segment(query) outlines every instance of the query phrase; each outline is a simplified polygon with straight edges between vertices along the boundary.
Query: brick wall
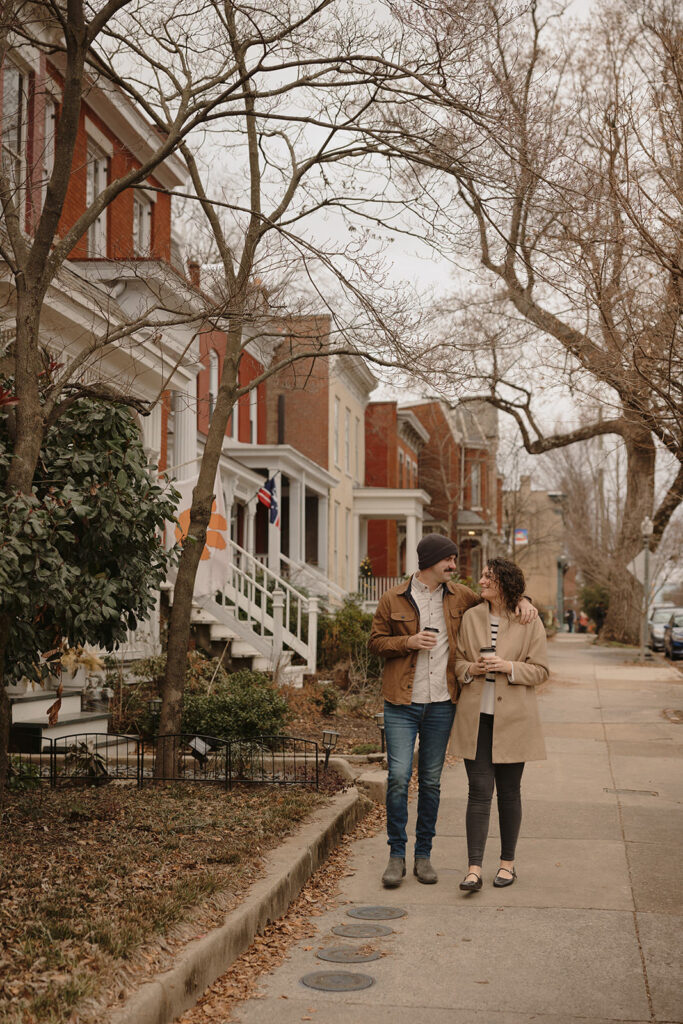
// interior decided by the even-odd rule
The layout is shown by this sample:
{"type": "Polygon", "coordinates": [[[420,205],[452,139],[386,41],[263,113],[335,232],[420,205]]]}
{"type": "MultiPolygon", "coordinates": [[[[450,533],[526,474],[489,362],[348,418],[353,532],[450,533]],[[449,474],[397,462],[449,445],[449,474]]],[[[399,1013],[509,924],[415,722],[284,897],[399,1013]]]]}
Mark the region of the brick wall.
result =
{"type": "MultiPolygon", "coordinates": [[[[325,469],[329,466],[328,438],[329,432],[329,360],[324,357],[303,359],[284,367],[268,379],[264,418],[265,442],[273,444],[282,443],[290,445],[325,469]]],[[[324,351],[328,347],[330,322],[328,317],[302,317],[289,319],[282,324],[282,342],[275,352],[274,363],[286,360],[290,354],[320,348],[324,351]]]]}
{"type": "Polygon", "coordinates": [[[365,409],[365,485],[369,487],[386,487],[393,488],[401,486],[398,480],[397,402],[372,402],[365,409]]]}

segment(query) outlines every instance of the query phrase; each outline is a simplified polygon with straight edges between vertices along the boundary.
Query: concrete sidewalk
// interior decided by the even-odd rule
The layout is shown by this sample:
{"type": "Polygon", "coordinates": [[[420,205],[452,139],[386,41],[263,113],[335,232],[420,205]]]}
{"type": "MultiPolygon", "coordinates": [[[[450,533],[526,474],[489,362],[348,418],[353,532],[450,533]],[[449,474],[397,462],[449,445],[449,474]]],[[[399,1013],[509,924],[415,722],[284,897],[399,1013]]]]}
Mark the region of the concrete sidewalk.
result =
{"type": "Polygon", "coordinates": [[[482,891],[463,895],[457,887],[467,868],[464,832],[466,777],[461,763],[444,773],[439,829],[432,857],[441,879],[436,886],[421,886],[410,872],[399,890],[383,890],[379,881],[388,853],[384,835],[358,842],[338,906],[320,918],[317,939],[296,945],[289,960],[264,980],[261,998],[251,1000],[236,1009],[241,1024],[294,1024],[306,1019],[327,1024],[508,1024],[606,1024],[610,1022],[683,1022],[680,973],[683,856],[681,831],[683,727],[664,717],[664,709],[683,708],[683,677],[672,669],[625,665],[625,651],[594,648],[583,637],[564,636],[550,644],[553,679],[540,699],[549,760],[527,765],[523,782],[524,819],[517,857],[518,882],[503,891],[491,887],[498,855],[495,801],[482,891]],[[331,933],[333,926],[352,922],[345,912],[355,905],[382,905],[404,908],[408,916],[387,923],[394,933],[379,939],[343,939],[331,933]],[[346,994],[314,991],[302,985],[301,976],[324,969],[363,973],[375,980],[371,988],[346,994]],[[315,957],[318,950],[339,945],[380,951],[382,959],[351,965],[328,963],[315,957]]]}

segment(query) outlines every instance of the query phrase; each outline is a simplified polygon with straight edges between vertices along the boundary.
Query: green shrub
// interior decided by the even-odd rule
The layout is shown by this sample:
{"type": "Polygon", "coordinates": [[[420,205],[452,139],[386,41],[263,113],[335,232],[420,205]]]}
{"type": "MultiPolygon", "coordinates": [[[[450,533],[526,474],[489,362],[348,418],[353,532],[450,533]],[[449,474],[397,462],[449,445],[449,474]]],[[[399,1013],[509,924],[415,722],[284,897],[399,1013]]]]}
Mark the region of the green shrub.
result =
{"type": "Polygon", "coordinates": [[[8,788],[13,791],[25,791],[34,789],[39,786],[41,781],[39,766],[30,762],[23,761],[18,757],[11,757],[9,764],[7,782],[8,788]]]}
{"type": "Polygon", "coordinates": [[[290,714],[287,702],[269,678],[261,673],[243,670],[228,676],[226,681],[209,694],[203,693],[186,694],[183,703],[182,731],[233,739],[248,739],[281,733],[289,720],[290,714]]]}
{"type": "Polygon", "coordinates": [[[333,614],[324,614],[320,616],[318,626],[318,657],[320,669],[331,669],[341,663],[351,667],[350,676],[356,666],[359,670],[358,675],[362,675],[364,683],[381,675],[381,661],[367,652],[367,645],[370,635],[372,615],[364,611],[356,598],[347,597],[342,607],[333,614]]]}
{"type": "Polygon", "coordinates": [[[337,688],[330,684],[323,686],[319,686],[317,694],[313,698],[315,703],[320,708],[322,715],[332,715],[337,710],[341,695],[337,688]]]}

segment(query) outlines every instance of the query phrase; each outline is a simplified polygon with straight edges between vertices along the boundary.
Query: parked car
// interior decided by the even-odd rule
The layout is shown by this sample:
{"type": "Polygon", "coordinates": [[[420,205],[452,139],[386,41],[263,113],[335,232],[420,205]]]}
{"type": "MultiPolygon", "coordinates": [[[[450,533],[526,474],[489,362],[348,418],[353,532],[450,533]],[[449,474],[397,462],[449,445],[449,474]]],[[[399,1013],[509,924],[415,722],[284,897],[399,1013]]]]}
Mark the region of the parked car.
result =
{"type": "Polygon", "coordinates": [[[664,637],[664,649],[666,656],[672,659],[683,656],[683,608],[676,608],[670,616],[669,620],[665,626],[664,637]]]}
{"type": "Polygon", "coordinates": [[[671,604],[669,605],[655,605],[652,610],[647,624],[648,630],[648,644],[652,650],[664,650],[664,635],[665,627],[676,608],[671,604]]]}

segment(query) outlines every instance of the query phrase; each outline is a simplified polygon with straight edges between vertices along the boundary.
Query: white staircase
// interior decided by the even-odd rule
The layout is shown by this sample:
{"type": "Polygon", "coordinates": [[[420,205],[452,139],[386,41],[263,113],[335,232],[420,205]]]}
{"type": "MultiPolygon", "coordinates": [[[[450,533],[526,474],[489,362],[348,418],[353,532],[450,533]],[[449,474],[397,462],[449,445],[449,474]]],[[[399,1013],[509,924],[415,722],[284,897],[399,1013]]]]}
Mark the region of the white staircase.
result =
{"type": "Polygon", "coordinates": [[[348,591],[331,580],[317,568],[309,564],[295,561],[280,553],[281,574],[295,587],[302,587],[309,591],[329,604],[340,607],[348,595],[348,591]]]}
{"type": "MultiPolygon", "coordinates": [[[[302,685],[304,672],[315,672],[317,659],[318,598],[303,594],[287,580],[270,570],[253,555],[232,541],[226,540],[231,561],[225,577],[216,589],[215,595],[194,596],[191,617],[192,625],[208,627],[211,643],[222,643],[229,647],[230,660],[249,661],[251,669],[272,672],[281,682],[302,685]]],[[[174,589],[169,587],[169,598],[172,604],[174,589]]]]}

